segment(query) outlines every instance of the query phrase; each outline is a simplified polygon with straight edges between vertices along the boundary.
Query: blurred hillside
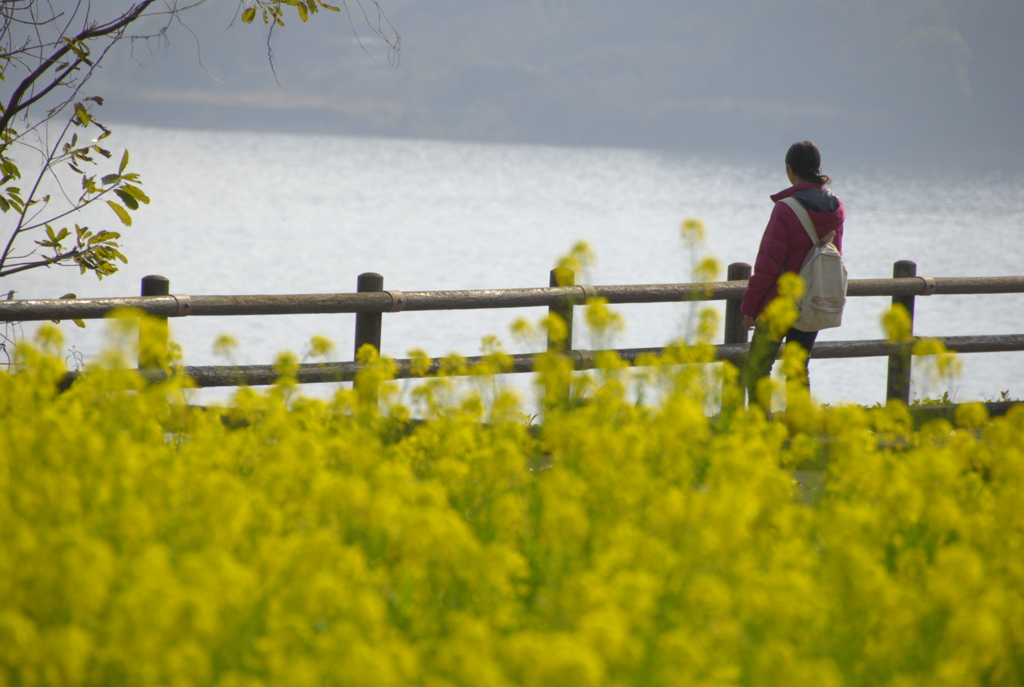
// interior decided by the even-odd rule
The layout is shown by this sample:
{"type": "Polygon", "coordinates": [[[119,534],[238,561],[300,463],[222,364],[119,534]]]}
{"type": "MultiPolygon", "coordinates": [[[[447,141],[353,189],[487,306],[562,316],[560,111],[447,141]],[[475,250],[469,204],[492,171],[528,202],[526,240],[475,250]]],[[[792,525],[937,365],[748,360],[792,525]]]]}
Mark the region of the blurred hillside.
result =
{"type": "MultiPolygon", "coordinates": [[[[343,14],[318,15],[303,26],[295,15],[271,37],[277,81],[269,66],[264,27],[232,24],[236,3],[215,0],[184,15],[187,27],[174,26],[165,44],[137,42],[109,55],[89,91],[107,96],[106,118],[143,124],[581,145],[641,146],[717,155],[775,160],[791,141],[808,137],[852,164],[1020,169],[1024,154],[1024,87],[1024,2],[1017,0],[710,0],[635,0],[629,3],[604,0],[380,0],[390,22],[401,35],[400,64],[393,68],[386,45],[369,31],[358,6],[351,3],[352,25],[343,14]]],[[[96,12],[122,4],[105,0],[92,3],[96,12]]]]}

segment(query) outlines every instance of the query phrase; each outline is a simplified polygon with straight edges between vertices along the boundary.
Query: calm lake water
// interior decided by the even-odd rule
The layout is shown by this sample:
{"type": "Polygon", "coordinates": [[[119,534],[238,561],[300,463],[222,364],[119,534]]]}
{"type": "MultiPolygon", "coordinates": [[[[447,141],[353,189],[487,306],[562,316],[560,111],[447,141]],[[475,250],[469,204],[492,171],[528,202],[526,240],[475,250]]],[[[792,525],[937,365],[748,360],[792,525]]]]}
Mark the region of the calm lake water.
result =
{"type": "MultiPolygon", "coordinates": [[[[158,273],[170,278],[172,292],[197,295],[353,292],[359,272],[383,273],[386,288],[417,290],[545,286],[556,259],[580,239],[592,245],[598,260],[585,279],[594,285],[688,282],[690,259],[678,235],[681,219],[699,216],[707,225],[706,252],[723,262],[752,262],[772,205],[768,196],[787,185],[783,167],[766,168],[643,150],[574,148],[158,129],[119,125],[110,146],[117,152],[126,147],[153,203],[136,213],[135,227],[124,230],[124,251],[132,262],[102,283],[73,269],[38,270],[3,280],[20,298],[55,297],[72,290],[80,297],[137,295],[141,276],[158,273]]],[[[825,151],[825,169],[848,210],[844,248],[850,278],[889,277],[896,259],[916,260],[921,276],[1020,275],[1024,229],[1024,177],[901,176],[844,168],[825,151]]],[[[279,350],[302,353],[311,335],[322,334],[338,343],[338,360],[351,359],[354,315],[177,319],[172,328],[189,364],[219,364],[210,347],[219,333],[231,333],[240,344],[234,363],[269,363],[279,350]]],[[[479,353],[481,336],[497,333],[510,351],[522,350],[508,333],[508,324],[518,316],[539,319],[542,309],[384,315],[383,353],[400,358],[415,347],[434,355],[479,353]]],[[[919,298],[915,330],[920,336],[1024,332],[1024,295],[919,298]]],[[[959,400],[996,397],[1001,390],[1024,396],[1024,353],[964,355],[962,376],[950,386],[914,387],[915,395],[949,392],[959,400]]],[[[822,401],[872,403],[884,398],[886,361],[875,359],[811,361],[815,393],[822,401]]],[[[620,347],[661,345],[685,333],[687,305],[619,306],[628,328],[614,343],[620,347]]],[[[881,338],[880,318],[889,299],[860,298],[851,300],[843,328],[823,332],[819,340],[881,338]]],[[[67,343],[88,358],[102,347],[102,323],[82,331],[64,322],[67,343]]],[[[115,230],[116,218],[104,208],[76,221],[115,230]]],[[[591,347],[582,326],[573,344],[581,349],[591,347]]],[[[199,394],[204,401],[224,397],[223,391],[199,394]]]]}

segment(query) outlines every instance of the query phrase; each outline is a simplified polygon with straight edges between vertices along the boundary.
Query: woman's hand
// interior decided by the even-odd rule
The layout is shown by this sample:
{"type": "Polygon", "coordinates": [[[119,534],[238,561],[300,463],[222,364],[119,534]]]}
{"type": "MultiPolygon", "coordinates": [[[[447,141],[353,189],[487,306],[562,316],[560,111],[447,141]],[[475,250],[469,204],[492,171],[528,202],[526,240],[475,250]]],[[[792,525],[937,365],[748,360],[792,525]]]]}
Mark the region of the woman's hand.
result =
{"type": "Polygon", "coordinates": [[[756,323],[754,318],[748,315],[744,315],[742,320],[742,324],[743,328],[749,331],[750,329],[754,328],[756,323]]]}

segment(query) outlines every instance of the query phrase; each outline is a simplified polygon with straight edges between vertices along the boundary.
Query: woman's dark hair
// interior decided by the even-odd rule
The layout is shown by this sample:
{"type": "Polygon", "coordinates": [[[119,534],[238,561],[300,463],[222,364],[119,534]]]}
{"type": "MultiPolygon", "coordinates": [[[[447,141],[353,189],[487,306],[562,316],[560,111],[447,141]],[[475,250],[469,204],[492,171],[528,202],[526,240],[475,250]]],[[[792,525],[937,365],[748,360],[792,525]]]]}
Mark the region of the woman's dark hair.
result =
{"type": "Polygon", "coordinates": [[[809,141],[801,141],[793,144],[789,149],[785,158],[785,162],[792,170],[795,175],[809,182],[824,185],[830,183],[831,179],[826,175],[821,174],[821,159],[820,152],[816,145],[809,141]]]}

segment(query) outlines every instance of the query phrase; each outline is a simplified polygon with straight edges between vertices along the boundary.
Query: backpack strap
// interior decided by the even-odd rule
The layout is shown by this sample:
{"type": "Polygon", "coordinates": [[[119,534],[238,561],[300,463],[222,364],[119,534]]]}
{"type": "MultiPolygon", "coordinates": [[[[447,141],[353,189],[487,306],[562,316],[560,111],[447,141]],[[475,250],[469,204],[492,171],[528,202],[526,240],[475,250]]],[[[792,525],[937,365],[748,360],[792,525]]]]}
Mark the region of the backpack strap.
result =
{"type": "Polygon", "coordinates": [[[811,239],[812,245],[816,245],[822,239],[818,236],[813,223],[805,207],[795,198],[791,196],[782,199],[780,202],[784,203],[792,209],[811,239]]]}

